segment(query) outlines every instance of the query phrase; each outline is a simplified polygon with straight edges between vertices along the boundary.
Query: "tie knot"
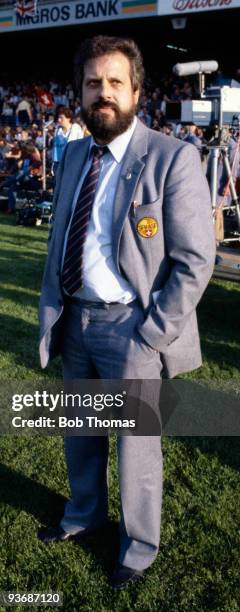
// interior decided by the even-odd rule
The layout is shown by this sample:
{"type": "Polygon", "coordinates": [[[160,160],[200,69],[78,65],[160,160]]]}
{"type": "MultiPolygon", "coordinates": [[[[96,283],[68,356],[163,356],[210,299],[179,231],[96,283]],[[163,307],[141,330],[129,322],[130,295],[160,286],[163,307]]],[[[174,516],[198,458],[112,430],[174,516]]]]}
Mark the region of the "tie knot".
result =
{"type": "Polygon", "coordinates": [[[94,145],[92,149],[93,153],[93,158],[95,159],[99,159],[105,154],[108,152],[108,147],[106,145],[101,147],[101,146],[94,145]]]}

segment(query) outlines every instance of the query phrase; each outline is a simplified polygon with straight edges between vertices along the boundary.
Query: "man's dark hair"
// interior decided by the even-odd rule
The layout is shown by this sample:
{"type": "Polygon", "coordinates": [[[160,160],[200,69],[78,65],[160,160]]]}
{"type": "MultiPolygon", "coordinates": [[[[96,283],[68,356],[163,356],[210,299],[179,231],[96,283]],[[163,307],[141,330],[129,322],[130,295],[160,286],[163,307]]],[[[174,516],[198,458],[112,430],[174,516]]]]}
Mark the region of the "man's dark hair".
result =
{"type": "Polygon", "coordinates": [[[84,41],[75,57],[74,68],[76,85],[81,95],[82,86],[84,75],[84,67],[87,61],[108,54],[119,52],[126,56],[130,63],[130,77],[134,93],[138,88],[141,92],[141,89],[144,77],[144,72],[142,56],[137,44],[131,39],[117,37],[103,36],[100,35],[84,41]]]}
{"type": "Polygon", "coordinates": [[[73,117],[73,113],[71,109],[69,107],[61,106],[59,108],[58,106],[57,117],[60,115],[64,115],[64,116],[72,121],[73,117]]]}

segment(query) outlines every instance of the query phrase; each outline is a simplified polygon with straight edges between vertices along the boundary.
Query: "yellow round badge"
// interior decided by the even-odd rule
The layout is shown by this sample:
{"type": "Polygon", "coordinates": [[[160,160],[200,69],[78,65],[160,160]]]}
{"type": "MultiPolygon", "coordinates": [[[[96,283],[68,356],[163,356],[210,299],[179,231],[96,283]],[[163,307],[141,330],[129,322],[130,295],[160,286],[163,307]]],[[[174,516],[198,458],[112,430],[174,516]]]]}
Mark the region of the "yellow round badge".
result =
{"type": "Polygon", "coordinates": [[[154,236],[157,232],[158,228],[158,224],[156,220],[156,219],[149,217],[145,217],[141,219],[140,220],[137,225],[137,230],[140,235],[145,238],[150,238],[154,236]]]}

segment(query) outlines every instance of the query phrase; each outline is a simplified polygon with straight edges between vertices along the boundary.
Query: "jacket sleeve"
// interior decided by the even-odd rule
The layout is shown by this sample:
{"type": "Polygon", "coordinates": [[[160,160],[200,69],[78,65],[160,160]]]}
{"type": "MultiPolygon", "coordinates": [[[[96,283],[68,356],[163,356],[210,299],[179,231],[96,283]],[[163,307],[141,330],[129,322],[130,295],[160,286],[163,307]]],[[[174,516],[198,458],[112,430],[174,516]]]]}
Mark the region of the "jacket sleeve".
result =
{"type": "Polygon", "coordinates": [[[51,239],[54,223],[59,194],[60,192],[61,184],[64,168],[66,152],[67,147],[66,146],[61,160],[59,163],[56,174],[56,182],[54,190],[52,206],[52,212],[51,223],[49,231],[48,240],[48,244],[51,239]]]}
{"type": "Polygon", "coordinates": [[[210,196],[208,185],[202,170],[199,154],[196,148],[191,145],[186,145],[177,151],[168,171],[165,182],[163,210],[164,234],[167,252],[171,265],[171,271],[167,281],[160,291],[156,304],[152,306],[146,319],[138,329],[139,333],[148,344],[157,350],[162,351],[180,336],[190,314],[196,307],[207,285],[212,274],[215,260],[215,241],[210,196]]]}

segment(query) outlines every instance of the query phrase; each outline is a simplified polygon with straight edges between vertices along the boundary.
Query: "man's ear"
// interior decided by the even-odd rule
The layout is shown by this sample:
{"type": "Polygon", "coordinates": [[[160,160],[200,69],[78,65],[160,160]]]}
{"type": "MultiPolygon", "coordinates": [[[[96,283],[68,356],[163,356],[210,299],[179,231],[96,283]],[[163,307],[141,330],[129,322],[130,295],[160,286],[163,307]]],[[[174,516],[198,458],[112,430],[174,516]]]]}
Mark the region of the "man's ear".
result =
{"type": "Polygon", "coordinates": [[[133,92],[134,100],[134,101],[137,106],[138,100],[139,102],[140,91],[138,88],[137,90],[133,92]]]}

